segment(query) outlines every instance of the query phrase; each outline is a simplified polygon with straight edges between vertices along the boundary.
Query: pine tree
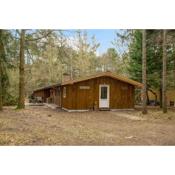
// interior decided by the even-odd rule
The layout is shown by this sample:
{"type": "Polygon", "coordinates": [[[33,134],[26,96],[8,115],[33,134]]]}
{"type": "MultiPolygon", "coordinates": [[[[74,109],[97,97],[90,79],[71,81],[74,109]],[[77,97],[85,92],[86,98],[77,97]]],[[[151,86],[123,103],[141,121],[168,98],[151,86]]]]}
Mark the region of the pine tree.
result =
{"type": "Polygon", "coordinates": [[[167,75],[167,71],[166,73],[167,69],[167,52],[166,54],[167,50],[167,30],[163,30],[163,64],[162,79],[162,101],[163,113],[167,113],[167,106],[166,91],[166,85],[167,77],[166,79],[167,75]]]}
{"type": "Polygon", "coordinates": [[[143,30],[142,33],[142,75],[143,89],[143,93],[142,108],[143,106],[142,112],[143,114],[147,114],[147,92],[146,94],[147,88],[147,83],[146,68],[146,61],[147,63],[146,58],[146,30],[143,30]]]}
{"type": "Polygon", "coordinates": [[[5,49],[6,51],[5,46],[6,40],[8,37],[8,33],[4,30],[0,30],[0,112],[3,108],[3,102],[6,94],[6,90],[8,85],[8,80],[7,67],[8,63],[6,54],[5,49]]]}
{"type": "Polygon", "coordinates": [[[19,69],[19,95],[18,104],[17,108],[20,109],[24,109],[25,107],[25,82],[24,78],[25,78],[24,72],[25,74],[24,67],[25,63],[24,54],[25,36],[25,30],[21,30],[20,39],[20,54],[19,58],[20,62],[19,69]]]}
{"type": "Polygon", "coordinates": [[[0,30],[0,111],[2,111],[3,107],[3,62],[5,55],[4,51],[3,38],[3,32],[4,31],[0,30]]]}

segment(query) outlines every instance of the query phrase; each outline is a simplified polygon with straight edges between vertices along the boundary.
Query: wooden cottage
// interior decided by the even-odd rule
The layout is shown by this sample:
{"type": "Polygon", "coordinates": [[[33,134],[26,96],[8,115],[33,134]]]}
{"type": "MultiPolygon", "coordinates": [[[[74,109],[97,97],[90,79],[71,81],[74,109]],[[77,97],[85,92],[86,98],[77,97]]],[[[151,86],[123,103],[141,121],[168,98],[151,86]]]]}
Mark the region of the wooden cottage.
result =
{"type": "MultiPolygon", "coordinates": [[[[175,89],[167,89],[166,96],[167,100],[166,98],[167,102],[167,105],[170,106],[175,106],[175,89]]],[[[153,90],[154,94],[152,92],[148,91],[148,96],[150,103],[153,102],[158,102],[159,105],[160,103],[160,91],[158,90],[153,90]]]]}
{"type": "Polygon", "coordinates": [[[63,83],[50,86],[39,89],[34,91],[34,96],[42,98],[43,102],[54,103],[63,109],[69,111],[82,110],[80,111],[88,110],[111,109],[130,109],[134,108],[134,95],[135,87],[141,88],[142,84],[133,80],[127,78],[119,75],[117,75],[111,72],[98,73],[98,74],[74,80],[68,80],[63,82],[63,83]]]}

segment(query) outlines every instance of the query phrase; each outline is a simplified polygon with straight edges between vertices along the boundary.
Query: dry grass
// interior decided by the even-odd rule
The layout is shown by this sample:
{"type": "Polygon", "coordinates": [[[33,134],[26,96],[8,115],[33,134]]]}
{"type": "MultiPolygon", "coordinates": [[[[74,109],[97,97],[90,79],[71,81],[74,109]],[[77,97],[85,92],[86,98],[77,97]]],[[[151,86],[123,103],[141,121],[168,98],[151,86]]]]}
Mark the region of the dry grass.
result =
{"type": "Polygon", "coordinates": [[[140,111],[120,112],[95,112],[73,113],[53,110],[42,106],[38,107],[30,106],[23,110],[16,110],[13,108],[5,108],[3,112],[0,112],[0,145],[175,145],[175,114],[172,110],[167,113],[169,114],[164,114],[159,110],[150,110],[148,116],[143,116],[140,111]]]}

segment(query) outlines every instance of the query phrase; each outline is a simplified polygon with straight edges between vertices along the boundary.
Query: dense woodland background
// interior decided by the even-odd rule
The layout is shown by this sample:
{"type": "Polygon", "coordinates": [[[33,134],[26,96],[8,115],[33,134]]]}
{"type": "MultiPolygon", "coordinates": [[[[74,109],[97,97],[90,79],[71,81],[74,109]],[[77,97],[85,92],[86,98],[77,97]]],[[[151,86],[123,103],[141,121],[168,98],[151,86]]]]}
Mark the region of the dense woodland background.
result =
{"type": "MultiPolygon", "coordinates": [[[[97,50],[100,45],[95,36],[88,36],[86,30],[0,30],[0,100],[0,106],[5,105],[17,105],[21,108],[19,101],[30,95],[34,89],[48,85],[61,82],[64,73],[69,73],[72,79],[88,75],[107,70],[121,74],[138,81],[142,83],[142,45],[143,41],[142,34],[142,30],[117,30],[113,40],[111,42],[113,47],[108,49],[106,52],[101,55],[97,54],[97,50]],[[23,87],[25,87],[25,91],[23,91],[23,87]]],[[[150,90],[153,94],[155,90],[160,90],[160,94],[162,94],[162,76],[163,38],[163,30],[146,30],[146,55],[147,63],[146,67],[147,73],[147,91],[150,90]]],[[[166,76],[167,84],[167,89],[175,88],[175,30],[167,30],[166,40],[167,72],[166,76]]]]}

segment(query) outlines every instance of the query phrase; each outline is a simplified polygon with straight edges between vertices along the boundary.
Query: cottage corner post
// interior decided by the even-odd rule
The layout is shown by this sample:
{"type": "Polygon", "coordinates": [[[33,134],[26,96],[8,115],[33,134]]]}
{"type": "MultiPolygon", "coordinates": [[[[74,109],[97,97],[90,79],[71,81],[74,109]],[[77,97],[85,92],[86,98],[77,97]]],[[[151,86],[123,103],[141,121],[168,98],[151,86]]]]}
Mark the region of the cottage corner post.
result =
{"type": "Polygon", "coordinates": [[[147,89],[147,81],[146,66],[146,30],[142,30],[142,80],[143,84],[142,95],[142,112],[143,114],[147,114],[147,91],[146,93],[147,89]]]}

